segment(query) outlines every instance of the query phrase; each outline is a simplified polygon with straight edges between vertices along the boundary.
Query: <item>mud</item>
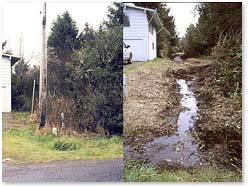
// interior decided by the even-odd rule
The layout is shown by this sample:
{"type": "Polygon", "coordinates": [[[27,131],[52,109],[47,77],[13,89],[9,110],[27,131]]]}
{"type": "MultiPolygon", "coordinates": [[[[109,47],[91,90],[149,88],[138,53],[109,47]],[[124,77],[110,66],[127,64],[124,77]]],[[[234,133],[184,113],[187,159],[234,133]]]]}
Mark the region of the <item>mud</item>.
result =
{"type": "MultiPolygon", "coordinates": [[[[242,145],[241,104],[231,98],[226,98],[224,93],[221,91],[221,87],[215,79],[215,68],[211,61],[207,61],[200,59],[189,59],[181,63],[175,63],[176,65],[167,70],[167,72],[160,77],[156,76],[152,79],[156,82],[166,82],[166,84],[162,84],[162,93],[166,94],[166,98],[163,99],[158,106],[152,104],[154,108],[144,115],[136,116],[135,120],[129,122],[127,131],[124,123],[125,131],[128,132],[125,138],[124,159],[133,159],[151,163],[162,168],[197,168],[209,165],[221,168],[230,168],[241,172],[242,162],[242,145]],[[158,117],[157,120],[163,121],[157,125],[147,119],[154,115],[154,111],[160,111],[153,117],[158,117]],[[138,119],[143,122],[141,126],[136,126],[138,119]],[[175,98],[172,104],[170,98],[175,98]]],[[[153,101],[152,99],[136,97],[131,99],[136,105],[143,102],[136,103],[138,98],[144,100],[144,105],[138,109],[149,108],[153,101]]],[[[159,87],[155,84],[146,79],[147,82],[143,86],[142,90],[150,89],[157,92],[159,87]]],[[[138,81],[141,87],[143,82],[138,78],[132,81],[138,81]]],[[[124,112],[131,109],[124,107],[124,112]]],[[[128,118],[131,113],[125,113],[128,118]]],[[[149,78],[155,75],[150,74],[149,78]]]]}
{"type": "Polygon", "coordinates": [[[183,76],[187,75],[196,76],[195,83],[195,91],[198,102],[199,113],[201,117],[196,121],[195,130],[195,136],[197,137],[200,151],[205,155],[205,162],[216,167],[234,169],[241,173],[242,163],[242,125],[241,121],[242,117],[242,110],[241,103],[234,99],[227,97],[223,88],[215,78],[217,73],[216,71],[215,64],[206,64],[201,66],[197,66],[184,70],[179,73],[177,71],[177,76],[181,74],[183,76]]]}
{"type": "Polygon", "coordinates": [[[194,129],[195,123],[199,116],[198,111],[197,103],[194,92],[194,80],[190,81],[186,81],[182,79],[178,79],[177,83],[180,89],[180,93],[182,96],[180,104],[182,109],[179,114],[177,123],[178,125],[177,131],[173,135],[156,138],[155,140],[146,144],[145,147],[144,157],[147,157],[152,164],[159,165],[161,162],[166,161],[168,166],[178,166],[186,168],[197,167],[202,165],[201,157],[201,153],[197,150],[199,150],[199,144],[197,140],[193,137],[192,132],[194,129]]]}
{"type": "Polygon", "coordinates": [[[174,97],[170,97],[170,91],[177,89],[175,78],[167,78],[165,70],[157,68],[141,68],[138,72],[130,74],[127,77],[128,90],[129,94],[128,98],[124,101],[124,136],[125,134],[124,146],[130,146],[131,151],[136,151],[143,154],[145,142],[146,143],[153,140],[154,138],[170,134],[176,131],[177,124],[176,123],[179,110],[176,106],[180,100],[180,94],[175,94],[174,97]]]}

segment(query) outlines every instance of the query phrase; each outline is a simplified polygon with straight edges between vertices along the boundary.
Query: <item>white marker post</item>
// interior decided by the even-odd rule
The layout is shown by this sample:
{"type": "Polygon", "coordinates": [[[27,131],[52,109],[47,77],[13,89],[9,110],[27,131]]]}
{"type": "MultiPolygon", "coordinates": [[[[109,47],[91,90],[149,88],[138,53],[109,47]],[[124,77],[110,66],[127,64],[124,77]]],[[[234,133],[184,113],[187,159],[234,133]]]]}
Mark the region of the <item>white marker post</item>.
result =
{"type": "Polygon", "coordinates": [[[64,128],[65,127],[64,120],[64,113],[61,113],[61,127],[64,128]]]}
{"type": "Polygon", "coordinates": [[[127,75],[123,74],[123,89],[124,95],[127,99],[128,95],[128,90],[127,85],[126,76],[127,75]]]}

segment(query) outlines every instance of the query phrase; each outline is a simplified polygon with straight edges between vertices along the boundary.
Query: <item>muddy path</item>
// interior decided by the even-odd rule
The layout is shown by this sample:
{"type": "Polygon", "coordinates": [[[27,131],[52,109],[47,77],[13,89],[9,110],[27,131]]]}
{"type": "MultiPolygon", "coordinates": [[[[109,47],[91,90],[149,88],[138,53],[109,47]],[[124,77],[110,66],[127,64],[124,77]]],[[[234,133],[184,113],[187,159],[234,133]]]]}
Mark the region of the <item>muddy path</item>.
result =
{"type": "Polygon", "coordinates": [[[124,151],[125,159],[134,159],[153,164],[162,168],[184,168],[188,169],[212,166],[220,168],[228,168],[241,171],[242,154],[241,143],[242,138],[241,119],[241,107],[231,100],[223,96],[214,80],[215,75],[213,63],[199,60],[191,59],[179,64],[172,65],[168,68],[162,69],[156,69],[156,73],[152,70],[148,75],[149,68],[130,76],[132,81],[138,81],[140,89],[146,94],[148,86],[154,92],[158,91],[157,85],[152,80],[154,77],[155,82],[166,82],[166,84],[161,84],[160,90],[164,90],[159,98],[163,98],[163,93],[167,97],[159,101],[160,105],[156,105],[151,98],[139,97],[143,94],[136,95],[133,93],[139,93],[138,86],[133,86],[129,81],[130,87],[130,96],[124,103],[124,119],[126,135],[125,133],[124,151]],[[132,113],[132,105],[129,104],[130,100],[136,107],[139,106],[138,112],[132,113]],[[133,121],[129,120],[130,113],[136,117],[133,121]],[[151,121],[152,117],[157,119],[159,122],[151,121]],[[144,107],[147,112],[137,116],[137,114],[144,112],[144,107]],[[141,121],[142,125],[138,125],[137,121],[141,121]],[[157,77],[160,73],[165,76],[157,77]],[[137,100],[144,103],[142,106],[137,100]],[[138,77],[139,73],[144,77],[138,77]],[[149,108],[153,105],[153,110],[149,108]],[[142,83],[145,78],[145,84],[142,83]],[[127,129],[125,125],[128,124],[127,129]]]}

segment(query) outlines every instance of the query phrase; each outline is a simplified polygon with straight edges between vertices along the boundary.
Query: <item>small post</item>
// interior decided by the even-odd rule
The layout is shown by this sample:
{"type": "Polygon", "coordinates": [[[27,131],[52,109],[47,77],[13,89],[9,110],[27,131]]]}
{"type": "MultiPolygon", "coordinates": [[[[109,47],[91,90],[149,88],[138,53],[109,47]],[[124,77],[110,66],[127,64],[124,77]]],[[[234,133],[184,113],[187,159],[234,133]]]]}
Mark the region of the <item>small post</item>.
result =
{"type": "Polygon", "coordinates": [[[127,75],[123,74],[123,88],[124,96],[127,97],[128,97],[128,90],[127,85],[126,76],[127,75]]]}
{"type": "Polygon", "coordinates": [[[61,127],[64,128],[65,127],[64,120],[64,113],[62,111],[61,116],[61,127]]]}
{"type": "Polygon", "coordinates": [[[56,137],[58,136],[58,131],[56,127],[53,127],[52,130],[52,135],[56,137]]]}
{"type": "Polygon", "coordinates": [[[34,79],[33,87],[32,100],[31,113],[32,115],[34,111],[34,102],[35,88],[35,81],[34,79]]]}

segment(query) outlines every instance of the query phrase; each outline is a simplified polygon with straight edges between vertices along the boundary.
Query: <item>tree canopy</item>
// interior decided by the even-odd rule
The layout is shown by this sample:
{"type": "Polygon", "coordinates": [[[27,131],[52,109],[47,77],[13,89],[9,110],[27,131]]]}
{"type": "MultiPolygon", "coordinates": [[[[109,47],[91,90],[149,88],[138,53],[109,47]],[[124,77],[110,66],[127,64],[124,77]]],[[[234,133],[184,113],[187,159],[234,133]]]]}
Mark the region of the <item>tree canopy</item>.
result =
{"type": "Polygon", "coordinates": [[[122,3],[113,3],[108,9],[107,20],[103,21],[96,31],[86,22],[83,29],[80,33],[75,23],[68,12],[65,13],[54,21],[48,41],[48,83],[49,107],[48,111],[55,112],[56,114],[48,116],[48,121],[54,125],[60,124],[59,120],[55,117],[62,111],[66,113],[66,120],[71,119],[70,124],[72,129],[77,130],[81,132],[86,131],[96,132],[100,128],[104,129],[105,134],[122,134],[122,43],[122,3]]]}

